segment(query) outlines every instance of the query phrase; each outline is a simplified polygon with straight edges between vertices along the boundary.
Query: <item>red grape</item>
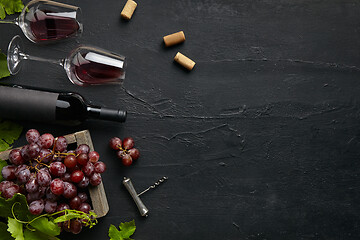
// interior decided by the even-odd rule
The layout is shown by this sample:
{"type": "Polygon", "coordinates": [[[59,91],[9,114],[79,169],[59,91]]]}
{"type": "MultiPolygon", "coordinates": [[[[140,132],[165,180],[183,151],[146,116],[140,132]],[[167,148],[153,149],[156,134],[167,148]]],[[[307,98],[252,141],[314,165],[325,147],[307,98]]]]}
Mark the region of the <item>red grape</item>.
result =
{"type": "Polygon", "coordinates": [[[87,203],[81,203],[81,204],[78,209],[78,210],[83,212],[85,213],[89,213],[91,209],[91,206],[87,203]]]}
{"type": "Polygon", "coordinates": [[[18,177],[19,173],[23,170],[27,169],[28,166],[24,164],[20,165],[15,168],[15,172],[14,172],[16,177],[18,177]]]}
{"type": "Polygon", "coordinates": [[[2,175],[4,179],[9,181],[10,180],[14,180],[16,177],[15,172],[16,166],[12,165],[7,165],[9,166],[4,166],[1,171],[2,175]]]}
{"type": "Polygon", "coordinates": [[[82,204],[84,202],[87,202],[88,198],[88,195],[84,192],[80,192],[79,191],[78,196],[81,200],[82,204]]]}
{"type": "Polygon", "coordinates": [[[104,162],[98,161],[99,162],[95,163],[94,167],[94,171],[97,173],[101,173],[105,172],[106,168],[106,166],[104,162]]]}
{"type": "Polygon", "coordinates": [[[123,165],[128,166],[130,166],[132,163],[132,157],[128,154],[126,154],[122,156],[122,161],[123,165]]]}
{"type": "Polygon", "coordinates": [[[34,215],[39,215],[43,212],[44,208],[44,202],[41,198],[40,200],[36,200],[32,201],[29,205],[29,209],[30,213],[32,213],[34,215]]]}
{"type": "Polygon", "coordinates": [[[69,205],[65,203],[61,203],[60,205],[59,203],[56,209],[56,212],[65,210],[66,209],[70,209],[69,205]]]}
{"type": "Polygon", "coordinates": [[[77,162],[79,165],[83,165],[84,166],[88,161],[88,155],[84,153],[81,153],[81,154],[77,156],[77,162]]]}
{"type": "Polygon", "coordinates": [[[84,173],[82,171],[78,170],[77,170],[71,173],[71,181],[75,183],[79,183],[83,178],[84,177],[84,173]]]}
{"type": "Polygon", "coordinates": [[[110,139],[109,144],[112,149],[117,150],[121,147],[122,143],[121,139],[117,137],[114,137],[110,139]]]}
{"type": "Polygon", "coordinates": [[[21,156],[21,153],[19,149],[13,149],[9,154],[9,160],[12,164],[16,165],[20,165],[25,163],[25,159],[21,156]]]}
{"type": "Polygon", "coordinates": [[[128,150],[128,152],[130,155],[132,159],[133,160],[137,160],[139,158],[140,154],[139,150],[135,148],[132,148],[128,150]]]}
{"type": "Polygon", "coordinates": [[[51,192],[55,194],[56,195],[62,195],[64,192],[64,183],[61,179],[57,178],[53,179],[50,185],[50,188],[51,192]]]}
{"type": "Polygon", "coordinates": [[[52,147],[54,143],[55,140],[54,139],[53,135],[49,133],[44,133],[46,134],[42,134],[39,138],[39,139],[38,143],[41,148],[48,149],[52,147]]]}
{"type": "Polygon", "coordinates": [[[30,155],[29,157],[28,151],[29,145],[27,145],[23,146],[20,150],[20,153],[21,155],[24,159],[26,161],[30,160],[30,155]]]}
{"type": "Polygon", "coordinates": [[[77,194],[77,189],[75,185],[71,183],[67,182],[64,182],[64,188],[65,186],[63,196],[68,199],[75,197],[77,194]]]}
{"type": "Polygon", "coordinates": [[[65,157],[64,162],[65,166],[68,168],[74,168],[77,164],[77,160],[75,156],[73,155],[69,155],[65,157]]]}
{"type": "Polygon", "coordinates": [[[44,168],[42,169],[41,169],[37,172],[36,176],[36,180],[40,187],[41,186],[48,186],[50,184],[51,180],[51,176],[48,170],[44,168]]]}
{"type": "Polygon", "coordinates": [[[52,162],[50,165],[50,173],[54,176],[60,177],[64,175],[66,172],[66,167],[63,163],[59,162],[52,162]]]}
{"type": "Polygon", "coordinates": [[[35,143],[30,143],[28,146],[27,151],[27,155],[31,158],[29,159],[35,158],[39,155],[40,149],[39,145],[38,145],[35,143]]]}
{"type": "Polygon", "coordinates": [[[61,136],[60,137],[59,136],[55,142],[55,151],[62,152],[64,152],[66,150],[67,146],[67,141],[65,137],[61,136]]]}
{"type": "Polygon", "coordinates": [[[88,153],[88,157],[90,162],[94,163],[98,161],[100,156],[98,155],[100,154],[95,151],[92,151],[88,153]]]}
{"type": "Polygon", "coordinates": [[[20,187],[17,185],[15,184],[3,190],[2,195],[5,199],[9,199],[13,197],[15,194],[20,192],[20,187]]]}
{"type": "Polygon", "coordinates": [[[48,163],[52,160],[53,157],[52,152],[50,149],[41,149],[39,153],[39,160],[43,163],[47,164],[48,163]]]}
{"type": "Polygon", "coordinates": [[[15,184],[15,183],[11,181],[5,181],[7,180],[0,182],[0,192],[4,192],[4,190],[15,184]]]}
{"type": "Polygon", "coordinates": [[[55,201],[45,200],[45,202],[44,209],[46,213],[54,213],[56,211],[57,207],[57,202],[55,201]]]}
{"type": "Polygon", "coordinates": [[[70,199],[69,204],[70,208],[73,209],[77,210],[80,206],[82,202],[79,196],[75,196],[74,198],[70,199]]]}
{"type": "Polygon", "coordinates": [[[29,179],[31,174],[29,169],[27,168],[26,168],[22,170],[18,173],[17,178],[17,180],[19,184],[25,184],[29,179]]]}
{"type": "Polygon", "coordinates": [[[26,133],[26,139],[28,143],[34,143],[38,142],[40,135],[40,133],[35,129],[29,129],[26,133]]]}
{"type": "Polygon", "coordinates": [[[78,219],[74,219],[70,220],[70,232],[74,234],[79,234],[81,232],[82,228],[82,224],[80,220],[78,219]]]}
{"type": "Polygon", "coordinates": [[[82,170],[86,176],[91,176],[94,172],[94,166],[91,162],[87,162],[87,163],[82,169],[82,170]]]}
{"type": "Polygon", "coordinates": [[[93,186],[95,186],[99,185],[102,181],[101,175],[99,173],[95,173],[88,179],[90,180],[90,184],[93,186]]]}
{"type": "Polygon", "coordinates": [[[39,187],[38,182],[37,184],[36,179],[35,177],[31,177],[25,185],[26,191],[30,193],[32,193],[38,191],[39,187]]]}
{"type": "Polygon", "coordinates": [[[86,144],[81,144],[76,148],[75,152],[76,154],[80,154],[83,153],[88,154],[90,150],[90,147],[86,144]]]}
{"type": "Polygon", "coordinates": [[[133,148],[134,144],[134,140],[130,137],[126,138],[125,138],[122,143],[122,145],[124,149],[129,149],[133,148]]]}
{"type": "Polygon", "coordinates": [[[90,182],[89,178],[90,177],[84,176],[82,180],[78,183],[78,187],[83,188],[89,187],[88,186],[90,182]]]}

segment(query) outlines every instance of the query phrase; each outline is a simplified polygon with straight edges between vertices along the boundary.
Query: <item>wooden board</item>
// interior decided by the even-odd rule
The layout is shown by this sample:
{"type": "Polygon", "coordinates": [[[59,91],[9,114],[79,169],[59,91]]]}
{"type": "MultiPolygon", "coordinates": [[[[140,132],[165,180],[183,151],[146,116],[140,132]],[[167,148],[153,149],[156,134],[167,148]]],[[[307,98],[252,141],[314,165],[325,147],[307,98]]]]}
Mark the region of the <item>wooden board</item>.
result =
{"type": "MultiPolygon", "coordinates": [[[[105,216],[108,212],[109,211],[109,207],[103,183],[99,185],[94,187],[95,186],[89,186],[89,191],[92,204],[94,212],[97,214],[98,218],[105,216]]],[[[92,152],[94,149],[89,130],[85,130],[83,131],[78,132],[71,134],[69,134],[64,136],[67,140],[68,144],[72,144],[75,143],[78,145],[83,144],[87,144],[90,148],[92,152]]],[[[4,160],[8,160],[8,157],[11,150],[5,150],[7,151],[0,152],[0,159],[4,160]]]]}

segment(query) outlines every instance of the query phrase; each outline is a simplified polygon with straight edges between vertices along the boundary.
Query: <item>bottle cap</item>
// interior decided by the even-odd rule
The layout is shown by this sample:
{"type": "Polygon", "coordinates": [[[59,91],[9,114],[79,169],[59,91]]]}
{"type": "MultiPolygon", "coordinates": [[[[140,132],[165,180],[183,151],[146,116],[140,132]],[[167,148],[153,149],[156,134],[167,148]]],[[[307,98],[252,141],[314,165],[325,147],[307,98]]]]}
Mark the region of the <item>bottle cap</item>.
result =
{"type": "Polygon", "coordinates": [[[124,122],[126,121],[127,113],[128,112],[116,109],[111,109],[102,107],[100,110],[100,113],[99,118],[105,120],[115,121],[120,122],[124,122]]]}

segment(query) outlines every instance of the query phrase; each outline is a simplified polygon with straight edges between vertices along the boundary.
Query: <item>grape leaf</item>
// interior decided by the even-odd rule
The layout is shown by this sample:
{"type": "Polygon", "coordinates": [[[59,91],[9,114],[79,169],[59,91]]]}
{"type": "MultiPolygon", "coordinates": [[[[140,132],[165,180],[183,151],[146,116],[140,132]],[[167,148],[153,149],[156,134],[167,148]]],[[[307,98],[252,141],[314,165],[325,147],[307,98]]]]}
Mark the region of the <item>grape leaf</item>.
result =
{"type": "Polygon", "coordinates": [[[133,219],[132,221],[123,223],[120,223],[119,227],[121,231],[123,238],[127,239],[128,238],[134,233],[136,229],[135,222],[133,219]]]}
{"type": "Polygon", "coordinates": [[[12,213],[12,208],[17,219],[27,221],[32,216],[28,209],[27,201],[25,196],[21,194],[15,194],[13,198],[7,200],[1,197],[0,198],[0,217],[8,218],[9,217],[14,217],[12,213]]]}
{"type": "Polygon", "coordinates": [[[55,236],[59,235],[61,230],[59,226],[53,222],[51,221],[46,217],[41,217],[37,219],[30,223],[30,225],[39,231],[49,236],[55,236]]]}
{"type": "MultiPolygon", "coordinates": [[[[7,165],[7,162],[3,160],[0,159],[0,173],[2,169],[2,168],[7,165]]],[[[0,182],[3,181],[3,177],[1,173],[0,176],[0,182]]]]}
{"type": "Polygon", "coordinates": [[[0,6],[0,19],[4,19],[6,15],[5,10],[1,4],[0,6]]]}
{"type": "Polygon", "coordinates": [[[9,149],[11,144],[16,140],[18,139],[22,131],[22,126],[13,122],[5,120],[1,120],[0,118],[0,151],[3,151],[9,149]]]}
{"type": "MultiPolygon", "coordinates": [[[[0,78],[2,78],[10,76],[10,73],[7,66],[7,59],[5,54],[3,54],[0,50],[0,78]]],[[[3,10],[2,6],[0,4],[0,19],[2,15],[2,10],[3,10]]],[[[4,13],[5,15],[5,12],[4,13]]]]}
{"type": "Polygon", "coordinates": [[[61,240],[58,238],[49,236],[42,233],[38,231],[31,231],[25,228],[24,233],[25,240],[61,240]]]}
{"type": "Polygon", "coordinates": [[[14,219],[9,217],[8,220],[8,231],[12,234],[10,235],[16,239],[14,240],[24,240],[23,229],[23,224],[14,219]]]}
{"type": "Polygon", "coordinates": [[[24,7],[24,6],[21,0],[0,0],[0,18],[2,19],[6,18],[5,17],[4,9],[8,15],[13,14],[17,12],[21,12],[24,7]]]}
{"type": "Polygon", "coordinates": [[[13,240],[12,236],[11,235],[7,230],[7,225],[5,223],[1,222],[0,223],[0,235],[2,240],[13,240]]]}
{"type": "Polygon", "coordinates": [[[130,236],[134,233],[136,229],[135,222],[133,219],[132,221],[123,223],[120,223],[119,227],[120,231],[113,225],[111,224],[109,228],[109,234],[110,240],[122,240],[129,239],[131,240],[130,236]]]}
{"type": "Polygon", "coordinates": [[[120,240],[124,239],[120,236],[120,231],[118,230],[117,229],[114,225],[111,224],[109,229],[109,233],[108,235],[110,238],[110,240],[120,240]]]}

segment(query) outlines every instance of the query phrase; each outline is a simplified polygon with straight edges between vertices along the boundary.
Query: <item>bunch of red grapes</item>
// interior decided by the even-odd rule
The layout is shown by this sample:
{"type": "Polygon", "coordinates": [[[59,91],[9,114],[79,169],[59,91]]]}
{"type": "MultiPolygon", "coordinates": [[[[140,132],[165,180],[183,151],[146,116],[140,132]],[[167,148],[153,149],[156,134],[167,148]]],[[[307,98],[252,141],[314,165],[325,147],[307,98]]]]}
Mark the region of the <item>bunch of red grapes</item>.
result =
{"type": "MultiPolygon", "coordinates": [[[[67,150],[68,144],[66,138],[61,136],[56,139],[51,134],[47,133],[41,135],[36,129],[29,129],[26,134],[26,139],[28,144],[19,149],[12,149],[9,155],[10,165],[3,167],[1,172],[4,179],[0,184],[1,196],[7,199],[11,198],[17,193],[21,193],[25,195],[29,206],[29,210],[32,214],[37,215],[44,213],[52,213],[68,209],[73,209],[87,213],[92,209],[88,202],[89,198],[86,192],[86,188],[90,185],[95,186],[99,185],[102,181],[101,174],[106,170],[106,166],[103,162],[99,161],[99,154],[95,151],[90,151],[89,145],[83,144],[79,145],[75,150],[67,150]]],[[[77,219],[72,219],[70,223],[64,224],[63,229],[76,233],[80,233],[82,226],[82,222],[77,219]]]]}
{"type": "Polygon", "coordinates": [[[132,165],[133,160],[137,160],[139,158],[140,154],[139,150],[135,148],[134,147],[134,141],[131,137],[125,138],[124,137],[123,142],[120,138],[116,137],[114,137],[110,139],[109,144],[112,149],[117,150],[117,154],[118,158],[122,160],[123,165],[128,166],[132,165]]]}

